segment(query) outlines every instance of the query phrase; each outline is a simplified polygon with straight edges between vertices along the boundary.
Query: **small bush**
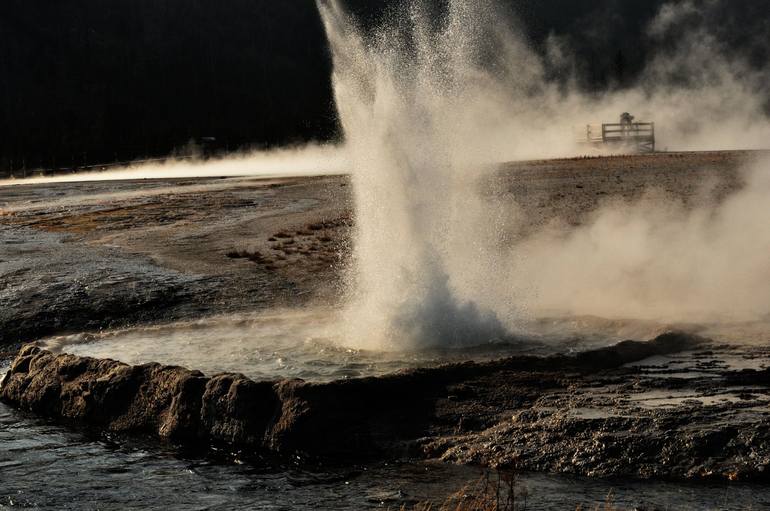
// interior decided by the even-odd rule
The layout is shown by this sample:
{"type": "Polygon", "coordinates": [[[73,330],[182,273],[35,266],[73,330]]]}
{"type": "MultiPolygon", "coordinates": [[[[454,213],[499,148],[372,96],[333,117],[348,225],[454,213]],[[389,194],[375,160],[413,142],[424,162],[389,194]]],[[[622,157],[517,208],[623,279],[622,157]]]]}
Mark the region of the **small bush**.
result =
{"type": "Polygon", "coordinates": [[[259,251],[251,251],[244,249],[233,249],[225,253],[227,257],[233,259],[247,259],[254,262],[261,263],[268,261],[259,251]]]}

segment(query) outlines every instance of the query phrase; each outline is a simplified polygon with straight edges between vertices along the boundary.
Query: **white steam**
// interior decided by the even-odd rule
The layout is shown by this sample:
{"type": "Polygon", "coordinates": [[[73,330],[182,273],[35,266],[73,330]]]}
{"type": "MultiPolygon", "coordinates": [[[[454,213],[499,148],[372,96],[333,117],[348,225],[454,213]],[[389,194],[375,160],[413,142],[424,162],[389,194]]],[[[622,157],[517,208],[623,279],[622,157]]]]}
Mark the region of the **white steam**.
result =
{"type": "Polygon", "coordinates": [[[195,159],[189,160],[173,159],[134,164],[124,167],[79,173],[32,177],[24,179],[14,179],[0,180],[0,186],[87,181],[107,181],[141,179],[162,179],[208,177],[281,177],[338,174],[344,174],[349,167],[344,148],[339,146],[310,144],[304,146],[227,155],[227,157],[207,160],[195,159]]]}
{"type": "MultiPolygon", "coordinates": [[[[492,89],[496,84],[474,67],[477,27],[466,24],[486,22],[473,15],[466,4],[452,3],[446,25],[438,32],[427,30],[427,15],[415,6],[408,27],[394,26],[367,42],[337,2],[319,4],[334,56],[335,69],[333,77],[338,108],[350,156],[354,163],[353,180],[357,211],[350,335],[359,343],[374,345],[457,344],[463,342],[482,342],[505,334],[501,323],[493,313],[478,308],[473,301],[458,293],[451,278],[458,266],[478,264],[486,243],[457,248],[466,241],[458,239],[477,205],[473,190],[475,176],[469,172],[480,154],[471,152],[469,128],[478,125],[490,104],[478,91],[492,89]],[[407,37],[413,46],[409,51],[397,45],[407,37]]],[[[475,232],[469,242],[479,241],[475,232]]]]}
{"type": "Polygon", "coordinates": [[[351,283],[350,334],[353,343],[372,347],[485,342],[517,330],[525,319],[556,310],[566,313],[679,321],[763,316],[770,311],[770,217],[766,201],[770,188],[762,166],[748,174],[746,189],[715,208],[689,211],[663,199],[610,205],[594,213],[588,225],[575,229],[550,229],[513,244],[505,236],[516,206],[481,197],[479,183],[499,161],[570,155],[586,151],[571,138],[573,126],[615,121],[623,110],[658,125],[659,147],[683,150],[767,147],[770,142],[770,124],[764,111],[766,72],[752,68],[742,57],[728,54],[718,39],[691,18],[702,8],[690,3],[680,8],[664,7],[649,29],[649,36],[670,41],[649,63],[637,86],[588,96],[570,83],[547,81],[547,68],[572,69],[569,48],[552,36],[544,58],[529,48],[512,22],[500,13],[493,1],[448,0],[443,18],[437,20],[418,1],[373,31],[361,29],[337,0],[318,0],[334,59],[334,91],[352,165],[356,205],[357,234],[351,283]],[[686,18],[688,30],[680,36],[673,36],[686,18]]]}
{"type": "Polygon", "coordinates": [[[542,314],[554,313],[654,320],[664,322],[713,323],[727,321],[756,321],[770,318],[770,160],[764,159],[745,171],[745,187],[719,204],[688,209],[676,201],[653,195],[631,203],[621,202],[607,204],[593,213],[588,222],[577,228],[552,227],[536,234],[514,247],[521,259],[509,271],[511,289],[537,290],[525,298],[531,313],[542,314]]]}

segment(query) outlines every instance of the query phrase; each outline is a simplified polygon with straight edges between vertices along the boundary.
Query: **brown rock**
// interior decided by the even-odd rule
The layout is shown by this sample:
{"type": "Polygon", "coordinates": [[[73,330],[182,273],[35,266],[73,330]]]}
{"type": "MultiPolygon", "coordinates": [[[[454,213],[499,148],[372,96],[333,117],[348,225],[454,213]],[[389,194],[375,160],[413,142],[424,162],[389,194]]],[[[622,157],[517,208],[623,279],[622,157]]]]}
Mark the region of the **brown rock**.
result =
{"type": "Polygon", "coordinates": [[[491,389],[496,406],[517,407],[523,401],[515,395],[518,382],[535,381],[542,392],[549,385],[559,385],[547,371],[589,373],[600,368],[614,367],[658,353],[668,353],[696,345],[703,340],[681,334],[668,334],[648,343],[630,342],[573,357],[520,357],[484,364],[467,363],[397,373],[393,375],[317,384],[296,380],[257,383],[239,374],[224,374],[208,377],[197,371],[154,363],[134,366],[115,361],[54,354],[29,345],[22,348],[0,387],[0,399],[22,409],[48,416],[83,422],[110,431],[145,434],[170,441],[197,444],[221,443],[239,449],[308,454],[341,458],[366,456],[386,451],[391,455],[427,435],[456,430],[459,418],[473,415],[478,421],[465,420],[465,430],[482,429],[494,420],[494,405],[486,411],[462,382],[475,381],[491,389]],[[445,412],[447,424],[437,419],[439,407],[445,412]]]}

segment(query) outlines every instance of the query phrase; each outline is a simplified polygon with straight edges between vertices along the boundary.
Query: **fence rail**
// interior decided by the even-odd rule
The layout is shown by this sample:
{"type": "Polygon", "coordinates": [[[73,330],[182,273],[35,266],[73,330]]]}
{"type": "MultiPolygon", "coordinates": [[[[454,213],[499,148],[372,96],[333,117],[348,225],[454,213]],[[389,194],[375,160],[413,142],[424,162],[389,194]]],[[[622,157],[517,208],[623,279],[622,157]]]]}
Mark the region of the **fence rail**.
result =
{"type": "Polygon", "coordinates": [[[586,125],[584,129],[580,129],[578,133],[578,141],[587,144],[595,146],[608,145],[619,145],[631,147],[640,152],[655,152],[655,123],[637,123],[613,123],[597,125],[586,125]]]}

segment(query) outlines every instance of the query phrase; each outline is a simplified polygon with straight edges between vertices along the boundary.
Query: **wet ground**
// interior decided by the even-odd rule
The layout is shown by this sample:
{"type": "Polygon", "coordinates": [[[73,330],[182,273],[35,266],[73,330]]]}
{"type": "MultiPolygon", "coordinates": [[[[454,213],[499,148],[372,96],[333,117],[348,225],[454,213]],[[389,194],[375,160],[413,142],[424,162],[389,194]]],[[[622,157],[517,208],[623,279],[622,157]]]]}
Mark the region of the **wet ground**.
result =
{"type": "Polygon", "coordinates": [[[15,345],[44,335],[99,330],[141,323],[198,317],[224,312],[259,309],[284,302],[297,304],[310,294],[334,293],[334,274],[340,251],[331,237],[348,209],[344,178],[310,178],[277,180],[209,179],[76,183],[0,187],[0,333],[0,345],[15,345]]]}
{"type": "MultiPolygon", "coordinates": [[[[0,402],[0,509],[141,509],[158,508],[204,510],[247,509],[399,509],[428,501],[440,503],[459,490],[464,497],[480,494],[488,483],[494,487],[498,478],[515,474],[515,494],[521,508],[536,510],[585,509],[609,509],[608,502],[616,509],[687,509],[732,510],[763,509],[770,505],[770,487],[736,481],[714,481],[704,484],[613,477],[609,478],[554,475],[518,470],[497,472],[471,466],[398,459],[372,463],[320,464],[299,458],[249,457],[227,451],[192,452],[152,441],[70,426],[11,409],[0,402]]],[[[596,422],[620,413],[642,413],[641,408],[655,409],[679,406],[692,397],[692,390],[683,389],[655,392],[639,391],[611,394],[612,406],[596,402],[564,410],[564,403],[537,402],[533,414],[562,414],[575,420],[596,422]]],[[[721,369],[711,362],[721,354],[702,352],[648,359],[632,367],[652,379],[672,377],[664,372],[683,369],[680,358],[693,355],[700,361],[694,364],[716,379],[721,369]]],[[[714,392],[712,402],[703,399],[704,392],[697,393],[700,403],[689,402],[686,406],[707,409],[732,398],[727,390],[714,392]]],[[[732,362],[734,369],[763,366],[766,353],[757,358],[739,357],[732,362]]],[[[767,398],[766,390],[754,395],[754,408],[767,398]]],[[[736,397],[748,391],[743,386],[736,397]]]]}
{"type": "MultiPolygon", "coordinates": [[[[0,347],[9,357],[22,342],[45,339],[46,347],[101,357],[121,353],[131,363],[159,360],[214,372],[240,368],[254,377],[300,377],[317,381],[387,373],[393,370],[468,358],[487,360],[511,355],[552,352],[548,328],[562,332],[565,321],[577,327],[574,339],[561,339],[561,348],[576,351],[628,337],[650,338],[669,326],[591,318],[540,318],[531,344],[488,346],[466,352],[387,355],[338,349],[330,337],[318,336],[316,311],[332,310],[342,290],[342,276],[349,253],[352,217],[347,177],[264,179],[247,178],[159,180],[0,187],[0,347]],[[204,341],[212,335],[227,341],[212,347],[204,341]],[[254,350],[253,331],[258,331],[264,344],[254,350]],[[289,343],[286,320],[294,329],[289,343]]],[[[533,494],[528,509],[573,509],[577,503],[599,504],[613,487],[619,504],[657,508],[747,509],[770,505],[766,487],[722,482],[709,486],[638,481],[638,477],[746,479],[734,466],[752,467],[750,478],[759,480],[770,462],[770,392],[765,374],[770,362],[770,329],[757,325],[699,325],[698,331],[717,340],[692,352],[658,357],[593,375],[517,371],[466,381],[437,403],[435,428],[419,444],[424,457],[463,464],[516,465],[533,494]],[[698,461],[685,466],[676,455],[695,444],[706,446],[698,461]],[[627,471],[602,460],[634,458],[627,471]],[[608,479],[583,479],[576,475],[623,476],[622,483],[608,479]],[[532,471],[572,474],[576,477],[528,475],[532,471]]],[[[342,473],[270,464],[192,457],[133,439],[115,439],[64,427],[0,407],[0,505],[63,509],[99,499],[102,509],[140,508],[178,503],[184,509],[223,509],[254,506],[279,509],[320,508],[398,507],[402,502],[442,497],[479,476],[475,469],[420,464],[361,467],[342,473]]],[[[700,153],[518,163],[504,166],[488,192],[511,197],[526,211],[529,223],[519,226],[521,236],[554,219],[578,226],[590,211],[609,197],[635,199],[652,189],[691,206],[718,201],[741,185],[737,168],[755,155],[744,153],[700,153]]]]}
{"type": "MultiPolygon", "coordinates": [[[[0,465],[3,476],[0,493],[0,509],[83,510],[124,510],[157,508],[199,510],[259,509],[284,510],[338,509],[343,510],[392,509],[426,500],[442,502],[448,495],[467,485],[474,487],[483,474],[480,469],[429,463],[392,462],[336,469],[250,462],[201,457],[133,439],[109,438],[67,428],[16,412],[0,403],[0,465]]],[[[678,484],[611,481],[530,474],[520,474],[516,491],[528,493],[528,510],[573,509],[580,503],[588,508],[605,503],[608,495],[621,508],[742,510],[770,506],[770,490],[762,486],[719,484],[710,486],[678,484]]]]}
{"type": "MultiPolygon", "coordinates": [[[[343,289],[342,274],[350,252],[352,209],[348,177],[326,177],[270,179],[246,178],[208,178],[89,182],[0,186],[0,345],[15,345],[44,336],[187,319],[210,315],[316,302],[335,303],[343,289]]],[[[520,237],[554,219],[577,226],[602,202],[611,199],[634,200],[646,193],[663,194],[690,207],[718,201],[741,185],[740,166],[758,156],[754,153],[726,152],[718,153],[691,153],[529,162],[506,164],[487,185],[487,193],[516,202],[528,221],[515,224],[520,237]]]]}
{"type": "Polygon", "coordinates": [[[455,395],[440,406],[437,415],[457,424],[452,434],[444,432],[424,441],[423,448],[429,455],[447,461],[596,476],[625,476],[647,478],[684,479],[768,480],[770,463],[770,347],[715,345],[707,343],[695,350],[687,350],[666,356],[657,355],[610,370],[578,374],[543,371],[520,371],[462,382],[455,395]],[[507,378],[513,383],[500,383],[507,378]]]}

